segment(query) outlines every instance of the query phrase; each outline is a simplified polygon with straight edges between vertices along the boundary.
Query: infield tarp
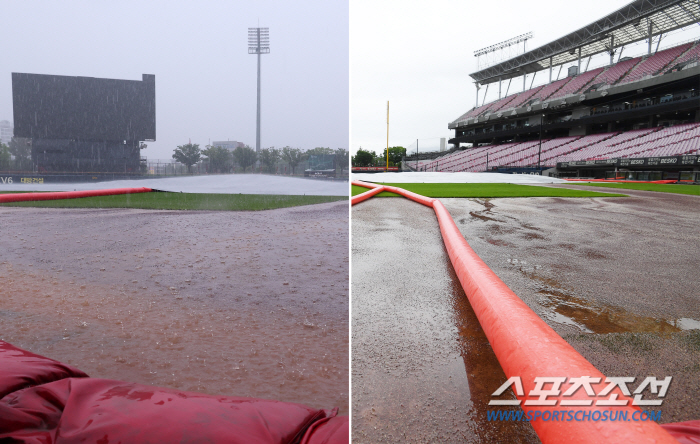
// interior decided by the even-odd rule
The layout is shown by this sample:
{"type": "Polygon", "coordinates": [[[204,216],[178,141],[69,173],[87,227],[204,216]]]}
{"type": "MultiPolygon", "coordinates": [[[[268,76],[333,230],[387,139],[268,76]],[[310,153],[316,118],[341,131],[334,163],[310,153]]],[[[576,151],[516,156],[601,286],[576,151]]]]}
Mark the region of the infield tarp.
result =
{"type": "Polygon", "coordinates": [[[349,182],[298,178],[260,174],[233,174],[231,175],[212,175],[173,177],[169,178],[123,180],[88,183],[64,183],[24,184],[20,183],[6,184],[0,183],[0,193],[7,191],[78,191],[117,188],[144,187],[163,191],[193,193],[240,194],[316,195],[333,196],[349,196],[349,182]]]}
{"type": "Polygon", "coordinates": [[[565,180],[536,175],[491,173],[461,172],[403,172],[401,173],[351,173],[351,179],[368,182],[385,183],[501,183],[524,184],[535,184],[566,183],[565,180]]]}

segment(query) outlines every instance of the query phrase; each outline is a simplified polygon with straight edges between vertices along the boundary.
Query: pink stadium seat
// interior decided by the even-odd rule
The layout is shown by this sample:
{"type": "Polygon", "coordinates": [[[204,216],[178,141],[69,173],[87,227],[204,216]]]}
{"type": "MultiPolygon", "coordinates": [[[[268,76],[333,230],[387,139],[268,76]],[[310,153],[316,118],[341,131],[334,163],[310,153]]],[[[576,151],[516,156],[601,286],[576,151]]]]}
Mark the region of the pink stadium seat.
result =
{"type": "Polygon", "coordinates": [[[700,59],[700,43],[696,43],[692,48],[683,54],[676,60],[669,64],[669,67],[672,67],[681,63],[694,59],[700,59]]]}
{"type": "Polygon", "coordinates": [[[620,62],[610,67],[608,70],[604,72],[596,79],[596,83],[602,83],[611,85],[618,81],[618,80],[638,63],[641,61],[641,56],[636,58],[620,62]]]}
{"type": "Polygon", "coordinates": [[[604,68],[598,68],[591,71],[586,72],[574,78],[560,89],[550,96],[550,99],[561,97],[571,94],[575,94],[581,92],[582,88],[588,84],[596,78],[599,74],[603,72],[604,68]]]}
{"type": "Polygon", "coordinates": [[[533,95],[533,98],[543,101],[547,99],[551,96],[559,91],[563,87],[570,82],[572,78],[566,78],[559,80],[555,81],[541,88],[537,93],[533,95]]]}
{"type": "Polygon", "coordinates": [[[631,70],[628,75],[623,78],[620,83],[628,83],[634,81],[639,80],[648,75],[657,75],[660,71],[692,46],[692,42],[661,51],[654,54],[645,59],[631,70]]]}

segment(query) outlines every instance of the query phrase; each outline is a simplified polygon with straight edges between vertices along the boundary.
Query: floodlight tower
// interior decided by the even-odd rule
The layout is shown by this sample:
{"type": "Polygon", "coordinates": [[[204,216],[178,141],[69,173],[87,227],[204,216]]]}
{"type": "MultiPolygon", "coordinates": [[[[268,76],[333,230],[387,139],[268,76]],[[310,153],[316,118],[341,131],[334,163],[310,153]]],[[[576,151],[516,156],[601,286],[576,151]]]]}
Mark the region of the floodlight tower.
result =
{"type": "Polygon", "coordinates": [[[270,50],[269,43],[269,28],[248,28],[248,54],[257,54],[257,117],[256,140],[256,152],[259,153],[261,148],[260,143],[260,136],[261,108],[260,104],[261,100],[261,54],[269,54],[270,50]]]}

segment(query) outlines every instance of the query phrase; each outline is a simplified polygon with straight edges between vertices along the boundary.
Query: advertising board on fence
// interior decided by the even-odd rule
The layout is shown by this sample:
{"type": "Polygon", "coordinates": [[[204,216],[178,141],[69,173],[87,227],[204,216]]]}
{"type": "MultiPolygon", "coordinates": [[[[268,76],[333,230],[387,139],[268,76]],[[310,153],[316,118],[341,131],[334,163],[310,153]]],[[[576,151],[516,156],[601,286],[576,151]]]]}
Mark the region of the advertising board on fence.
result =
{"type": "Polygon", "coordinates": [[[683,156],[672,156],[658,157],[636,158],[620,158],[576,161],[562,162],[557,163],[557,168],[561,169],[581,167],[603,167],[607,166],[630,167],[656,166],[665,167],[681,166],[685,167],[690,166],[700,165],[700,156],[694,155],[687,155],[683,156]]]}

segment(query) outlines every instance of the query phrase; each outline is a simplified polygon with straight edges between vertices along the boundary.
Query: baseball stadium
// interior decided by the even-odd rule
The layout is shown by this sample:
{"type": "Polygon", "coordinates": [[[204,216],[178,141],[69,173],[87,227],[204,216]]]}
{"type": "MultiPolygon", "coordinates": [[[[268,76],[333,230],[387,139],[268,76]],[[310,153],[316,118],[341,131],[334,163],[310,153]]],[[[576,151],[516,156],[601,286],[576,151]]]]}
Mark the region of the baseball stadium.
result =
{"type": "MultiPolygon", "coordinates": [[[[477,88],[476,104],[447,125],[454,133],[449,150],[407,155],[398,173],[353,174],[352,241],[352,442],[579,442],[700,442],[700,317],[700,279],[697,266],[699,205],[700,88],[700,6],[697,1],[634,1],[567,35],[516,56],[483,67],[469,75],[477,88]],[[499,92],[496,100],[486,100],[488,90],[499,92]],[[522,91],[510,94],[517,82],[522,91]]],[[[501,44],[474,53],[478,58],[501,44]]]]}

